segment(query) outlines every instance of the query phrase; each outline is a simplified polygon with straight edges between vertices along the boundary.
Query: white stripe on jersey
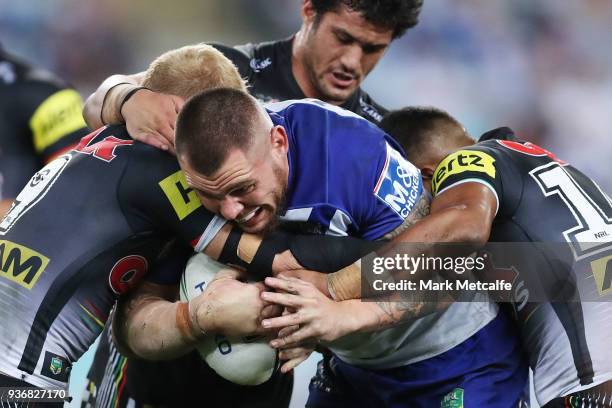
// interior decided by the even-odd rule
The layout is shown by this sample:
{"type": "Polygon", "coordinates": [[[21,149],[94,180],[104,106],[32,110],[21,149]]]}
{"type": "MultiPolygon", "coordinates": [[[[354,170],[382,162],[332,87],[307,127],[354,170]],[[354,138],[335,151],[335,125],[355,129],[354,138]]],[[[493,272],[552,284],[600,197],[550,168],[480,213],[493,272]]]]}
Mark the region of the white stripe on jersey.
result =
{"type": "Polygon", "coordinates": [[[311,206],[306,208],[302,208],[292,209],[286,211],[285,215],[281,216],[280,215],[280,219],[284,221],[308,221],[313,209],[311,206]]]}
{"type": "Polygon", "coordinates": [[[329,228],[326,232],[326,235],[347,236],[348,226],[352,223],[350,217],[346,214],[340,210],[336,210],[330,222],[329,228]]]}

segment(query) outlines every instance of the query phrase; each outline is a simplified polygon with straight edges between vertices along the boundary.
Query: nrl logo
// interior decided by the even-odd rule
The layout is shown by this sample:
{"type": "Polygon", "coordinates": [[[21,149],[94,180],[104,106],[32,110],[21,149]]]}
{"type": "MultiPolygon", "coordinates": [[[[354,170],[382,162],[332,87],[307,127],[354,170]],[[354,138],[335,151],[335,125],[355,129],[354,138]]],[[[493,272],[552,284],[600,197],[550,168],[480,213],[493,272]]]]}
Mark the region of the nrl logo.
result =
{"type": "Polygon", "coordinates": [[[63,364],[62,360],[56,357],[52,357],[50,364],[50,371],[55,375],[56,375],[60,374],[63,368],[63,364]]]}

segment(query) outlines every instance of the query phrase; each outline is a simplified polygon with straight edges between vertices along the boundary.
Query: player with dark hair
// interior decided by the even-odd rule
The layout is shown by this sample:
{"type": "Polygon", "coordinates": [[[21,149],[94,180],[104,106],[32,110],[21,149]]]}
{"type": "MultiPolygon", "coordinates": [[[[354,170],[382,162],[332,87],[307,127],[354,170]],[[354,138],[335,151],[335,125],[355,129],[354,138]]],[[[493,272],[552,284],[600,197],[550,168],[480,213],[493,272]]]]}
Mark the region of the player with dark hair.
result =
{"type": "MultiPolygon", "coordinates": [[[[316,100],[288,101],[261,107],[253,97],[238,90],[218,88],[195,96],[183,107],[176,125],[177,156],[190,186],[208,209],[236,223],[247,232],[269,231],[280,221],[301,222],[303,227],[319,234],[350,236],[371,240],[395,237],[427,213],[429,199],[423,189],[419,173],[402,155],[398,144],[378,128],[352,113],[316,100]],[[204,150],[195,147],[199,144],[219,146],[204,157],[204,150]],[[205,159],[214,164],[202,164],[205,159]]],[[[527,372],[511,325],[494,304],[484,298],[482,302],[456,303],[443,310],[418,319],[389,318],[370,333],[351,334],[329,345],[334,354],[329,368],[332,380],[317,376],[311,383],[308,407],[436,406],[453,397],[457,389],[465,390],[466,400],[473,406],[506,407],[519,402],[525,382],[527,372]],[[339,365],[350,375],[337,374],[339,365]]],[[[342,310],[349,316],[352,312],[352,304],[342,310]]],[[[348,317],[343,326],[350,325],[354,319],[348,317]]],[[[381,314],[386,312],[374,304],[381,314]]]]}
{"type": "Polygon", "coordinates": [[[7,52],[0,45],[0,218],[6,213],[17,194],[26,183],[32,174],[53,158],[70,148],[88,132],[81,114],[82,102],[79,93],[49,72],[36,68],[7,52]]]}
{"type": "MultiPolygon", "coordinates": [[[[539,249],[538,254],[543,260],[536,272],[545,284],[559,292],[564,287],[564,301],[545,302],[541,299],[513,300],[513,315],[517,318],[523,343],[534,373],[535,392],[539,403],[546,407],[609,407],[612,396],[612,370],[609,340],[612,335],[610,297],[610,263],[612,259],[612,200],[590,178],[541,147],[517,139],[509,128],[501,128],[484,134],[476,144],[458,121],[445,112],[434,108],[406,108],[390,113],[380,125],[407,148],[407,155],[420,169],[425,185],[434,195],[430,215],[397,238],[406,241],[459,242],[483,245],[487,242],[517,242],[558,243],[551,249],[539,249]],[[585,262],[589,269],[575,268],[570,270],[575,277],[560,273],[561,260],[585,262]]],[[[281,340],[282,345],[290,345],[308,338],[329,338],[329,334],[344,330],[340,327],[346,316],[328,302],[325,307],[300,311],[309,321],[284,317],[305,330],[281,340]],[[310,320],[316,323],[317,329],[308,324],[310,320]]],[[[358,268],[353,268],[347,277],[348,270],[329,275],[329,286],[337,293],[359,293],[358,268]],[[339,283],[353,282],[353,288],[333,287],[339,283]]],[[[350,313],[361,321],[353,327],[367,327],[377,317],[367,310],[367,303],[358,303],[350,313]]],[[[299,296],[323,299],[310,288],[293,283],[293,289],[299,296]]],[[[533,297],[537,290],[531,277],[513,283],[524,285],[533,297]]],[[[267,283],[278,289],[285,288],[273,279],[267,283]]],[[[302,310],[293,299],[292,307],[302,310]]],[[[514,259],[517,265],[522,265],[522,260],[514,259]]]]}
{"type": "MultiPolygon", "coordinates": [[[[213,44],[236,64],[241,74],[249,83],[251,94],[262,101],[274,101],[305,98],[317,98],[350,110],[376,123],[380,121],[386,110],[376,103],[359,86],[382,57],[392,41],[417,23],[423,0],[357,1],[322,1],[302,0],[301,14],[303,22],[300,30],[288,39],[277,41],[231,47],[213,44]]],[[[172,148],[174,137],[174,125],[181,103],[170,95],[158,94],[145,90],[138,90],[120,110],[124,97],[142,84],[142,74],[128,75],[113,75],[103,82],[98,89],[86,102],[84,112],[85,119],[90,126],[97,127],[107,124],[127,123],[128,130],[137,139],[159,147],[172,148]]]]}

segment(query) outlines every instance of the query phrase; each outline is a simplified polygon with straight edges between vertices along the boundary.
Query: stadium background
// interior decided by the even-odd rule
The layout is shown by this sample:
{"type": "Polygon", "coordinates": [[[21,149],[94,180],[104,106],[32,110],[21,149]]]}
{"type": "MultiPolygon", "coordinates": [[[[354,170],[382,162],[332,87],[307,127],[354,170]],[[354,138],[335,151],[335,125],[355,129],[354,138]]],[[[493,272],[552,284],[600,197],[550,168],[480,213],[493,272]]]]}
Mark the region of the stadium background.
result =
{"type": "MultiPolygon", "coordinates": [[[[472,136],[502,124],[511,126],[522,136],[539,144],[580,168],[597,181],[605,191],[612,191],[612,145],[609,134],[612,128],[612,3],[608,0],[461,0],[426,0],[418,26],[394,43],[386,56],[365,82],[364,87],[383,107],[397,108],[407,105],[433,105],[447,110],[465,124],[472,136]]],[[[131,73],[146,69],[148,63],[163,51],[183,45],[203,41],[215,41],[230,45],[276,39],[291,35],[300,25],[299,0],[185,0],[170,2],[162,0],[102,1],[50,0],[0,0],[0,41],[6,49],[55,72],[69,81],[86,97],[104,78],[113,73],[131,73]]],[[[313,363],[298,370],[293,406],[303,406],[308,378],[315,371],[313,363]]],[[[73,395],[78,397],[88,361],[85,357],[73,373],[73,395]]]]}

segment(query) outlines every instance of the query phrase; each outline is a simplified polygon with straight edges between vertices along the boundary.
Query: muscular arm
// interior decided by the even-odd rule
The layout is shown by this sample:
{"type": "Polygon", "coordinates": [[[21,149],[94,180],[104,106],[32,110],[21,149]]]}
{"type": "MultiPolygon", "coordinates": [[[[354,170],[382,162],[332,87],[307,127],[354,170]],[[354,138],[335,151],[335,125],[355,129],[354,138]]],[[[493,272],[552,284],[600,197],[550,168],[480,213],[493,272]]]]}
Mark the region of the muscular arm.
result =
{"type": "MultiPolygon", "coordinates": [[[[276,328],[297,325],[300,329],[288,335],[276,339],[271,343],[275,347],[280,348],[298,345],[305,340],[313,338],[329,342],[352,332],[380,330],[443,309],[449,305],[451,300],[444,300],[436,303],[423,301],[417,298],[407,301],[399,296],[380,300],[375,302],[363,302],[359,300],[361,288],[361,278],[360,263],[328,275],[330,292],[336,296],[336,301],[332,301],[312,284],[293,278],[266,278],[266,284],[282,293],[264,292],[262,296],[264,300],[295,309],[295,313],[262,321],[263,327],[276,328]]],[[[497,205],[497,199],[490,189],[478,183],[464,183],[450,189],[434,199],[431,208],[431,214],[395,238],[389,245],[410,242],[426,244],[418,246],[418,254],[431,250],[436,242],[460,242],[477,247],[485,244],[488,240],[497,205]]]]}
{"type": "MultiPolygon", "coordinates": [[[[425,243],[419,246],[419,253],[430,250],[436,242],[459,242],[477,247],[484,245],[488,240],[497,205],[497,198],[490,189],[479,183],[468,182],[456,186],[435,197],[432,202],[430,214],[396,237],[389,243],[389,247],[403,243],[425,243]]],[[[337,300],[344,300],[359,297],[361,286],[360,282],[361,272],[360,262],[328,276],[328,285],[337,300]]]]}
{"type": "Polygon", "coordinates": [[[89,96],[85,102],[83,110],[83,116],[88,126],[92,129],[96,129],[107,124],[118,124],[123,123],[122,118],[117,114],[119,104],[125,95],[124,91],[129,87],[127,85],[141,85],[144,76],[144,72],[130,75],[113,75],[104,80],[94,93],[89,96]],[[103,103],[106,109],[102,113],[103,103]],[[118,85],[125,83],[126,86],[118,85]],[[102,121],[102,116],[104,119],[104,124],[102,121]]]}

